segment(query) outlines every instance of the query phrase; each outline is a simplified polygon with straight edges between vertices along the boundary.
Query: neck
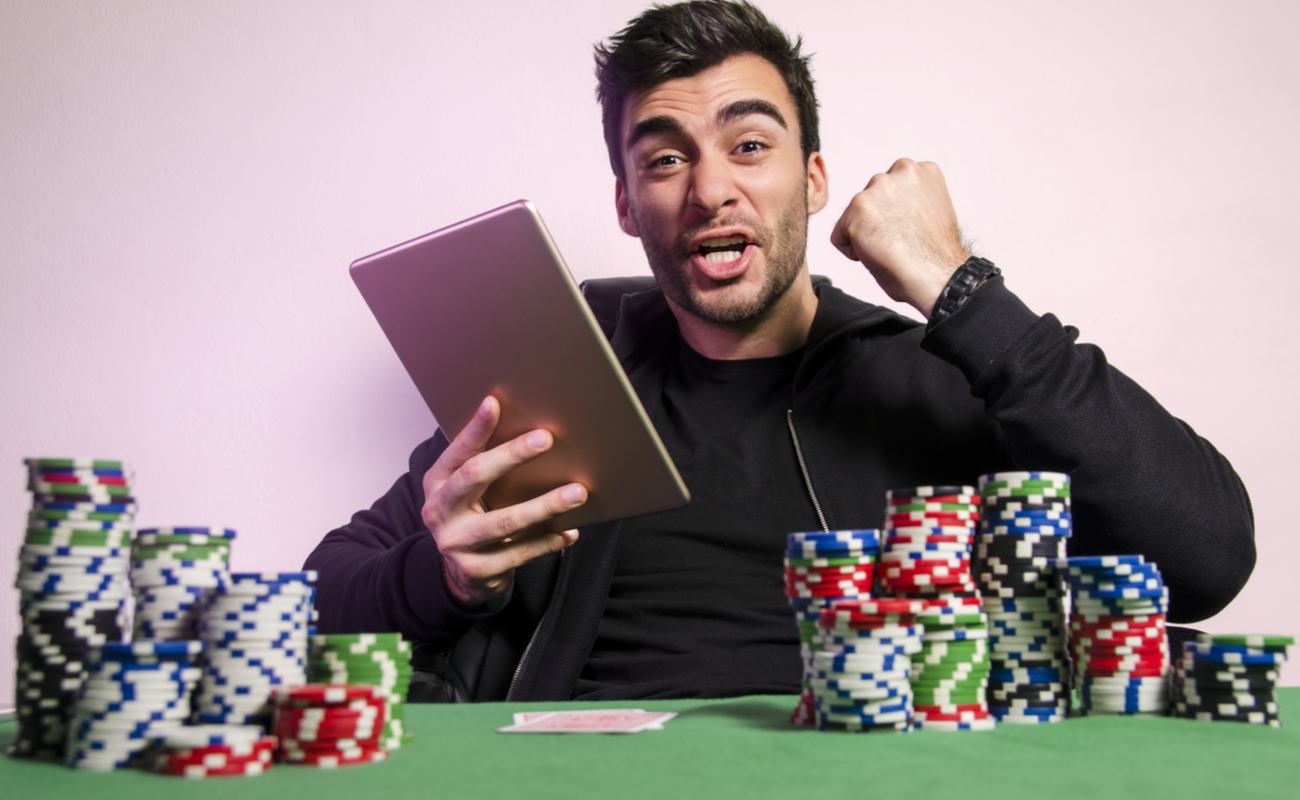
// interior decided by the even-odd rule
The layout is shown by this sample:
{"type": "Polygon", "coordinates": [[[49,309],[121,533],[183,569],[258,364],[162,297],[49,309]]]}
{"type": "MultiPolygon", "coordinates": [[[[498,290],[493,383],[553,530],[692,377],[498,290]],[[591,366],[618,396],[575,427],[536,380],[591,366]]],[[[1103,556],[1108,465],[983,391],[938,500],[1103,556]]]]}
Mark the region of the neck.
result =
{"type": "Polygon", "coordinates": [[[676,318],[681,334],[690,347],[701,355],[714,360],[737,360],[781,356],[806,344],[818,302],[805,266],[788,290],[760,318],[739,324],[714,323],[697,317],[669,300],[670,309],[676,318]]]}

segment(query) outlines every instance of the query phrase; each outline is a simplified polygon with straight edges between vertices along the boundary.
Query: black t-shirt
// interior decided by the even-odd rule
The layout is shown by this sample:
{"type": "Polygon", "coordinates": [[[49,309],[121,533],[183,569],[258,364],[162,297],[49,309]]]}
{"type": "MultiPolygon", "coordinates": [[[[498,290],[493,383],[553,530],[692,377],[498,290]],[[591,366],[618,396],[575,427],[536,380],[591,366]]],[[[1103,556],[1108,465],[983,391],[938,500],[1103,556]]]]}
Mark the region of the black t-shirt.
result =
{"type": "Polygon", "coordinates": [[[707,360],[683,342],[666,381],[662,403],[650,405],[652,419],[693,496],[686,507],[629,520],[624,526],[610,592],[593,651],[574,692],[577,699],[609,699],[717,696],[798,692],[801,676],[797,631],[783,593],[782,558],[787,532],[819,529],[814,508],[806,492],[786,420],[792,379],[803,350],[772,358],[732,361],[707,360]]]}

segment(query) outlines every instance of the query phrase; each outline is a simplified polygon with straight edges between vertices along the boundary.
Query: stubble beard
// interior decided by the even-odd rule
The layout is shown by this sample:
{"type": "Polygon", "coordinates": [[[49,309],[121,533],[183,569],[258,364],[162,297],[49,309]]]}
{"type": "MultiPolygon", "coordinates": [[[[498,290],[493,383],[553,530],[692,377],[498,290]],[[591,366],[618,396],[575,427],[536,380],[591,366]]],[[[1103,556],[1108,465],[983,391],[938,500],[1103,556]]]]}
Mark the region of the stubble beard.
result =
{"type": "MultiPolygon", "coordinates": [[[[630,210],[641,234],[640,238],[652,271],[666,297],[685,311],[705,321],[721,325],[742,326],[760,321],[792,286],[805,260],[808,219],[807,195],[801,188],[784,208],[774,230],[762,225],[757,221],[734,216],[685,233],[675,242],[670,242],[652,226],[647,227],[634,208],[630,210]],[[742,224],[752,230],[762,249],[766,264],[766,273],[758,292],[750,297],[732,298],[724,291],[712,297],[694,292],[689,278],[691,254],[686,251],[687,243],[704,230],[742,224]]],[[[746,277],[742,275],[730,281],[718,283],[722,287],[738,283],[746,277]]]]}

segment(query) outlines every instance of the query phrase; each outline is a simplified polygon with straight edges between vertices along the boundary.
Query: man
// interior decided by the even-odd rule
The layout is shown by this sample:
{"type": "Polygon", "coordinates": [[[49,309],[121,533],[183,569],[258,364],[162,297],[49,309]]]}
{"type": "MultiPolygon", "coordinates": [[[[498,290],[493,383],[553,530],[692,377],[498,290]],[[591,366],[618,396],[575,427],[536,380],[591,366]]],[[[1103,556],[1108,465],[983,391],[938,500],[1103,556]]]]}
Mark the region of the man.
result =
{"type": "Polygon", "coordinates": [[[547,520],[586,501],[585,488],[572,484],[512,507],[485,511],[478,498],[491,482],[550,448],[551,434],[539,430],[485,451],[501,409],[493,397],[451,442],[441,431],[411,454],[410,469],[377,504],[325,538],[306,563],[320,572],[321,626],[333,630],[399,630],[422,644],[419,661],[445,675],[456,698],[566,699],[797,692],[800,672],[795,628],[781,592],[781,555],[787,531],[878,526],[887,487],[971,481],[982,472],[1021,468],[1059,469],[1074,475],[1075,553],[1142,553],[1159,565],[1170,588],[1173,620],[1197,620],[1217,612],[1240,590],[1254,565],[1249,499],[1226,459],[1050,315],[1038,317],[1012,295],[992,263],[969,257],[939,167],[901,158],[855,196],[834,227],[832,243],[866,267],[891,298],[911,304],[929,321],[920,325],[811,280],[805,253],[807,219],[827,203],[827,167],[819,150],[816,103],[806,57],[758,11],[746,4],[709,0],[651,9],[597,51],[599,88],[619,225],[642,242],[656,281],[589,281],[586,296],[695,499],[681,509],[576,531],[551,532],[547,520]]]}

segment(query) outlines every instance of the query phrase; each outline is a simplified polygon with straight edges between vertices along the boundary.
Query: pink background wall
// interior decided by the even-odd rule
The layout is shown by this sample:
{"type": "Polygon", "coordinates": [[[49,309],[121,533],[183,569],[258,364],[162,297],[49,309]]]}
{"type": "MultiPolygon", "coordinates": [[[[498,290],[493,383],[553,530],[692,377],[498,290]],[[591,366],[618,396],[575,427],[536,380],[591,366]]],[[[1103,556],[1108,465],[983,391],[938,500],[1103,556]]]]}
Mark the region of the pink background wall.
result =
{"type": "MultiPolygon", "coordinates": [[[[25,507],[23,455],[125,457],[137,467],[142,524],[210,524],[237,527],[236,569],[295,569],[320,536],[385,490],[434,424],[345,273],[351,259],[519,196],[536,201],[578,278],[647,272],[638,243],[617,231],[593,85],[590,47],[641,9],[641,0],[506,3],[128,2],[7,2],[0,6],[0,345],[0,586],[11,586],[25,507]]],[[[811,266],[870,301],[887,302],[867,275],[828,246],[829,229],[854,191],[901,155],[941,164],[965,230],[1033,309],[1055,312],[1233,459],[1256,504],[1260,563],[1249,586],[1207,629],[1300,633],[1295,516],[1300,386],[1294,321],[1300,290],[1293,216],[1300,207],[1300,55],[1294,46],[1300,7],[1291,2],[842,2],[768,0],[767,11],[810,44],[823,107],[823,145],[831,173],[832,207],[812,220],[811,266]]],[[[11,698],[16,591],[0,589],[0,706],[11,698]]]]}

